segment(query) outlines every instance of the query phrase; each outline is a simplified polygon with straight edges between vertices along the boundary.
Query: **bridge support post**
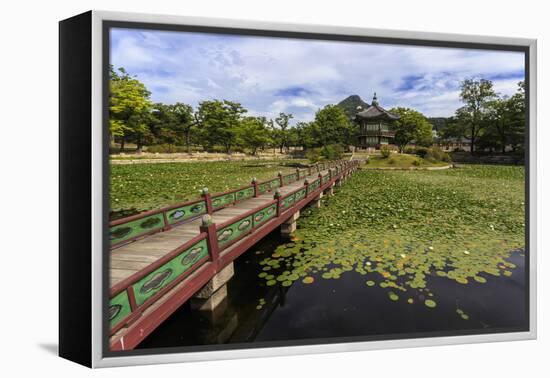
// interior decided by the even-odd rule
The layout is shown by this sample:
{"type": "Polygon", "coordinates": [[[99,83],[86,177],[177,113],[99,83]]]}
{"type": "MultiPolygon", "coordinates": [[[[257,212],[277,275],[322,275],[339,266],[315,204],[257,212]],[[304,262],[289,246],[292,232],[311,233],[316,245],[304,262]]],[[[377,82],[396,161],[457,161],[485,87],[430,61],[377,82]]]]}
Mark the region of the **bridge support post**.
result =
{"type": "Polygon", "coordinates": [[[234,276],[234,267],[232,262],[220,271],[197,292],[191,300],[191,308],[202,311],[214,311],[227,297],[227,282],[234,276]]]}
{"type": "Polygon", "coordinates": [[[296,221],[299,217],[300,215],[300,211],[298,210],[287,220],[283,223],[281,225],[281,235],[286,237],[290,236],[290,234],[296,230],[296,221]]]}
{"type": "Polygon", "coordinates": [[[329,188],[327,188],[326,193],[329,197],[330,196],[334,195],[334,182],[329,188]]]}
{"type": "Polygon", "coordinates": [[[324,195],[323,191],[314,198],[310,204],[311,207],[316,208],[320,208],[321,206],[321,199],[324,195]]]}

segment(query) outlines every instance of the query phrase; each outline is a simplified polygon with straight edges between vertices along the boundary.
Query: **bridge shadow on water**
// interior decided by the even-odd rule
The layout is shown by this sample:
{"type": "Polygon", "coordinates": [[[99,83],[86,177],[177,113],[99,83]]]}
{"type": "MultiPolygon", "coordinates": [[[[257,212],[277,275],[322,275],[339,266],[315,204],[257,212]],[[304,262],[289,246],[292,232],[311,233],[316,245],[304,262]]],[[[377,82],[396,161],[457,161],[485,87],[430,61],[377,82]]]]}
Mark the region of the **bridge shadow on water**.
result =
{"type": "Polygon", "coordinates": [[[235,275],[228,284],[228,298],[212,313],[202,313],[191,310],[190,305],[186,303],[141,343],[137,349],[220,344],[302,340],[309,343],[316,339],[349,338],[380,339],[402,337],[418,337],[527,330],[528,314],[525,285],[525,258],[522,252],[514,252],[509,260],[517,266],[511,277],[490,277],[484,285],[476,282],[462,285],[448,279],[434,276],[428,279],[428,286],[432,287],[438,307],[429,308],[424,305],[422,295],[412,304],[407,303],[408,293],[400,293],[401,298],[397,301],[388,300],[387,290],[376,287],[366,287],[366,277],[352,271],[344,273],[338,280],[316,277],[315,283],[307,285],[298,280],[288,287],[277,285],[268,287],[258,275],[261,271],[260,261],[272,253],[279,244],[285,242],[276,230],[235,261],[235,275]],[[467,320],[460,316],[460,310],[467,314],[467,320]]]}

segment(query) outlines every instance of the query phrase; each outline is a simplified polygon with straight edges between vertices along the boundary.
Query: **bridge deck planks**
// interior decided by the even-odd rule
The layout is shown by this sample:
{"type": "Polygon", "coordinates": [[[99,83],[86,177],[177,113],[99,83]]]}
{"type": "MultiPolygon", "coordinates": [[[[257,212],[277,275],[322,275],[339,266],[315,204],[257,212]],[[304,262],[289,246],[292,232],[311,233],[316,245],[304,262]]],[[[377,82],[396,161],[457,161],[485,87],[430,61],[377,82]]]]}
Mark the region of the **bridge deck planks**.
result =
{"type": "MultiPolygon", "coordinates": [[[[172,229],[154,234],[117,248],[111,251],[110,268],[110,283],[111,287],[121,281],[136,273],[144,268],[148,265],[157,260],[196,236],[200,233],[199,228],[202,220],[199,218],[183,224],[174,226],[172,229]]],[[[212,216],[212,221],[217,224],[220,224],[230,220],[235,217],[269,202],[273,199],[273,192],[269,192],[254,198],[249,199],[215,212],[212,216]]],[[[297,189],[302,186],[305,178],[301,179],[293,183],[284,186],[279,189],[283,196],[297,189]]],[[[312,182],[318,177],[318,173],[316,172],[306,178],[312,182]]],[[[329,172],[325,170],[323,174],[329,172]]]]}

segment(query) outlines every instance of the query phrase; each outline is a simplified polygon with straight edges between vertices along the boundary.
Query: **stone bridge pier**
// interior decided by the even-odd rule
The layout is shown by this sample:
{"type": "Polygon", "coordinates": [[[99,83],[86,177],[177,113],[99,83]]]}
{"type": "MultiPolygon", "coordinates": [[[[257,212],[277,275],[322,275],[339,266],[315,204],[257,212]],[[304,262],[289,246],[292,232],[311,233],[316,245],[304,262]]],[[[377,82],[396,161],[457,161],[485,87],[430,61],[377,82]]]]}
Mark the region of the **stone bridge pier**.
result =
{"type": "Polygon", "coordinates": [[[281,235],[285,237],[289,237],[293,231],[294,232],[296,229],[296,222],[300,215],[300,211],[299,210],[292,214],[290,218],[283,223],[281,225],[281,235]]]}
{"type": "Polygon", "coordinates": [[[234,264],[232,262],[211,278],[194,296],[191,301],[191,308],[194,309],[204,311],[215,311],[226,299],[228,294],[227,289],[227,284],[234,274],[234,264]]]}

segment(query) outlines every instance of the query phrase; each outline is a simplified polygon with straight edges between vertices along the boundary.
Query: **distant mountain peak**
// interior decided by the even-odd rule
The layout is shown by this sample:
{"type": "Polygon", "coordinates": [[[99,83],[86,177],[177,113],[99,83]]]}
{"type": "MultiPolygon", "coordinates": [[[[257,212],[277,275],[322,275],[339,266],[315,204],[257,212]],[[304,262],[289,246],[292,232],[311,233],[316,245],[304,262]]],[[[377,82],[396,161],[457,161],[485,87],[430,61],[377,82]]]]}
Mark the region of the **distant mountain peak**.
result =
{"type": "Polygon", "coordinates": [[[362,100],[360,96],[355,94],[349,96],[337,104],[337,106],[341,107],[349,118],[354,118],[357,113],[364,110],[370,106],[369,104],[362,100]]]}

